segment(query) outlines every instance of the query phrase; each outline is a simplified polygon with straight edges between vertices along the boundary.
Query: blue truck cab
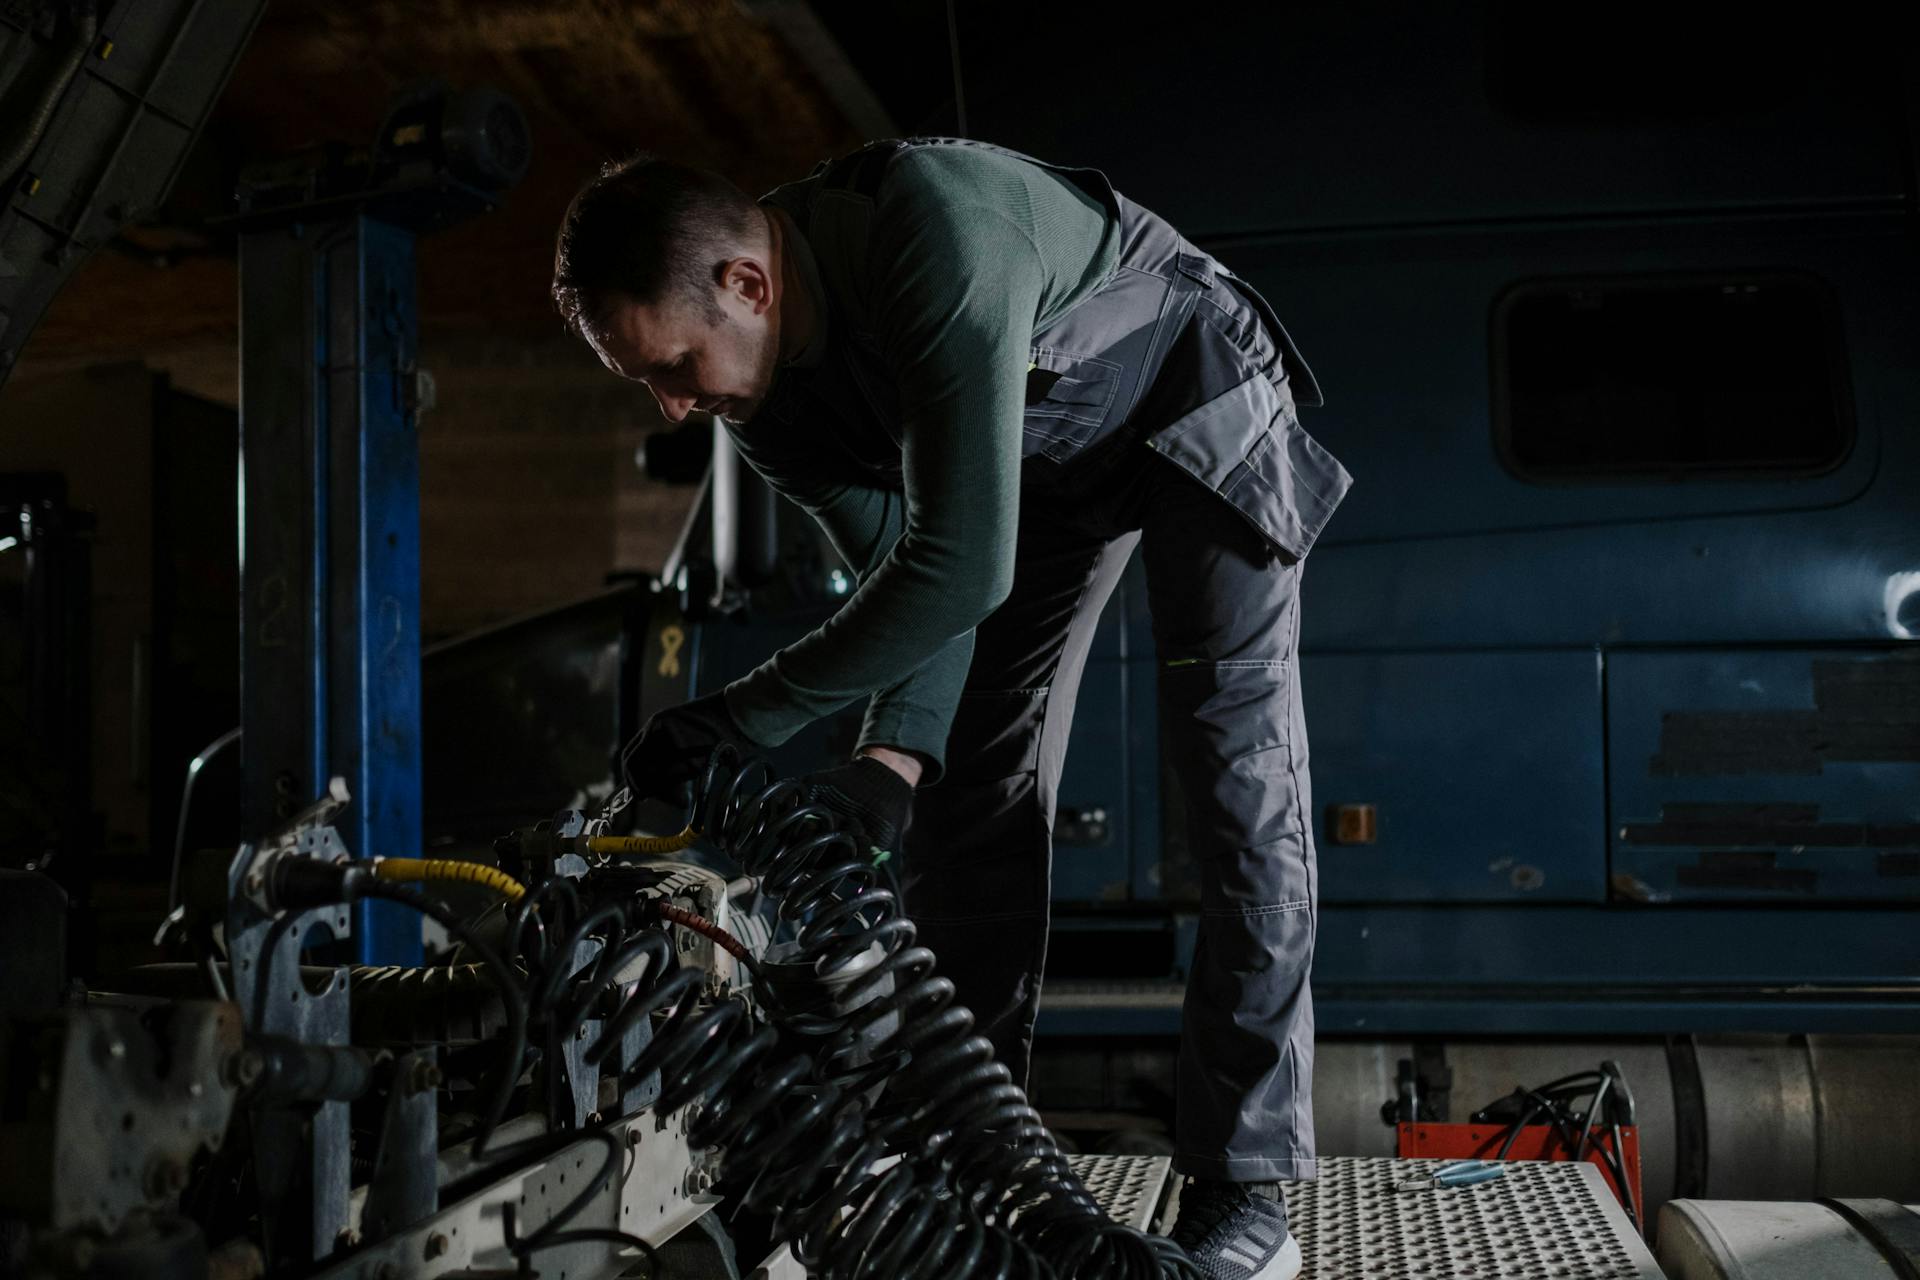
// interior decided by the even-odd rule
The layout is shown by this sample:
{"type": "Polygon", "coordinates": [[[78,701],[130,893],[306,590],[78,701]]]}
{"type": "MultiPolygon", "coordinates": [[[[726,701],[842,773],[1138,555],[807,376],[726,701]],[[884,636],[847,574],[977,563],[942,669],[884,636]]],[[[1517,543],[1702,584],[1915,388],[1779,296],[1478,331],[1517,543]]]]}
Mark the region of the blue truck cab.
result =
{"type": "MultiPolygon", "coordinates": [[[[1362,16],[1312,10],[1221,18],[1203,45],[1207,94],[1144,65],[1160,55],[1112,33],[1064,68],[1037,32],[973,94],[974,132],[1034,154],[1103,166],[1119,187],[1181,226],[1272,300],[1326,389],[1327,407],[1303,415],[1356,481],[1306,566],[1302,648],[1323,903],[1315,980],[1321,1030],[1374,1033],[1920,1030],[1920,424],[1911,86],[1830,34],[1788,51],[1778,40],[1699,27],[1646,31],[1631,83],[1618,32],[1568,32],[1513,6],[1395,9],[1428,57],[1377,69],[1362,16]],[[1397,77],[1397,95],[1355,81],[1367,68],[1397,77]]],[[[1112,602],[1083,686],[1054,836],[1055,970],[1042,1029],[1173,1030],[1192,884],[1153,724],[1154,655],[1137,574],[1112,602]]],[[[726,625],[700,632],[703,689],[765,656],[776,636],[726,625]]]]}
{"type": "MultiPolygon", "coordinates": [[[[1237,9],[1201,21],[1175,75],[1160,44],[1035,11],[969,89],[972,133],[1038,156],[1096,166],[1248,279],[1275,305],[1327,393],[1302,419],[1356,480],[1306,564],[1302,655],[1322,898],[1314,983],[1321,1031],[1364,1035],[1920,1031],[1920,365],[1914,174],[1920,81],[1865,29],[1781,30],[1675,15],[1575,29],[1522,5],[1391,6],[1396,39],[1376,41],[1368,13],[1344,8],[1237,9]]],[[[1115,594],[1085,675],[1054,834],[1055,931],[1041,1033],[1173,1033],[1196,895],[1154,723],[1155,659],[1137,572],[1115,594]]],[[[660,704],[721,686],[827,615],[854,583],[794,510],[780,512],[722,452],[707,505],[657,591],[622,594],[627,674],[614,738],[660,704]]],[[[799,736],[776,760],[796,772],[851,747],[859,709],[799,736]]]]}

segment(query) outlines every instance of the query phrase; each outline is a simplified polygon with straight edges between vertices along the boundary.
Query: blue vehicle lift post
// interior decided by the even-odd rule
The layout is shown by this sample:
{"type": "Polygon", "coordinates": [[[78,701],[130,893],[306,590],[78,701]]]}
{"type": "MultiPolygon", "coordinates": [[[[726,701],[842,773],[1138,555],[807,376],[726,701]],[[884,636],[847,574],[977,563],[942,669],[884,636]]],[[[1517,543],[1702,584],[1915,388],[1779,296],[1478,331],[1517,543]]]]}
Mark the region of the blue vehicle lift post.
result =
{"type": "MultiPolygon", "coordinates": [[[[311,801],[335,775],[345,778],[353,798],[341,835],[356,856],[417,856],[421,841],[419,500],[414,361],[418,335],[414,233],[357,211],[340,217],[253,230],[241,236],[241,342],[242,754],[244,830],[255,838],[311,801]]],[[[353,921],[355,958],[363,963],[419,964],[423,950],[417,915],[392,903],[360,902],[353,921]]]]}
{"type": "MultiPolygon", "coordinates": [[[[340,834],[355,856],[420,856],[422,841],[419,474],[416,430],[428,383],[417,368],[416,242],[420,234],[493,208],[524,173],[530,154],[527,121],[516,105],[498,92],[426,84],[399,98],[365,151],[327,151],[315,163],[271,164],[243,175],[241,190],[241,662],[243,831],[256,839],[321,795],[334,775],[345,779],[353,799],[340,834]]],[[[360,902],[353,918],[353,955],[362,963],[418,965],[423,951],[418,916],[394,904],[360,902]]]]}

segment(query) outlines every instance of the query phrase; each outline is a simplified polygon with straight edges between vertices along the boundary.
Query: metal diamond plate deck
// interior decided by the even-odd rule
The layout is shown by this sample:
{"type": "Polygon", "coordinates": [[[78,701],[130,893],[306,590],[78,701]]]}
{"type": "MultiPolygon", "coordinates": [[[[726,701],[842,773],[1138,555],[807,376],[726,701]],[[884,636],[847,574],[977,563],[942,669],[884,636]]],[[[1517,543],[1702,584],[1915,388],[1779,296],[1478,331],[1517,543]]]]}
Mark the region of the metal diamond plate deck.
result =
{"type": "MultiPolygon", "coordinates": [[[[1145,1230],[1150,1227],[1168,1184],[1171,1160],[1167,1157],[1112,1155],[1069,1155],[1068,1163],[1104,1211],[1117,1221],[1145,1230]]],[[[804,1280],[806,1273],[784,1245],[756,1269],[748,1273],[748,1280],[804,1280]]]]}
{"type": "Polygon", "coordinates": [[[1148,1229],[1159,1206],[1170,1172],[1170,1158],[1161,1156],[1097,1155],[1072,1155],[1067,1157],[1070,1166],[1109,1217],[1120,1223],[1142,1230],[1148,1229]]]}
{"type": "Polygon", "coordinates": [[[1448,1161],[1323,1157],[1316,1181],[1284,1183],[1290,1229],[1299,1238],[1306,1263],[1300,1280],[1494,1280],[1505,1276],[1533,1280],[1661,1280],[1661,1271],[1592,1164],[1512,1162],[1503,1178],[1476,1186],[1397,1191],[1397,1183],[1448,1161]]]}
{"type": "MultiPolygon", "coordinates": [[[[1512,1162],[1502,1179],[1472,1187],[1397,1192],[1396,1184],[1444,1161],[1322,1157],[1317,1181],[1284,1183],[1290,1226],[1300,1240],[1306,1264],[1299,1280],[1662,1280],[1662,1273],[1592,1164],[1512,1162]]],[[[1079,1155],[1067,1159],[1108,1214],[1137,1227],[1148,1227],[1171,1177],[1167,1157],[1079,1155]]],[[[804,1273],[784,1249],[751,1274],[753,1280],[798,1280],[804,1273]]],[[[1157,1225],[1169,1226],[1176,1206],[1169,1203],[1157,1225]]]]}

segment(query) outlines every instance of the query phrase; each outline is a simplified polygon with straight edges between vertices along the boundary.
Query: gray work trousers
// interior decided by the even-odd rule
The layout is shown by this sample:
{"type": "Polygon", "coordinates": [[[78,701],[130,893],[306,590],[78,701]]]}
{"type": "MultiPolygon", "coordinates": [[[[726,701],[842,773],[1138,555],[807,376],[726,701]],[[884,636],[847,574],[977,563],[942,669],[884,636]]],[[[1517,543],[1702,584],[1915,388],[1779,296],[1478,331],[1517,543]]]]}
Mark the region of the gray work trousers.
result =
{"type": "Polygon", "coordinates": [[[1160,743],[1187,796],[1188,839],[1202,883],[1198,942],[1185,996],[1178,1066],[1175,1168],[1192,1175],[1246,1182],[1311,1177],[1316,1172],[1311,1097],[1314,1028],[1308,978],[1316,930],[1317,871],[1311,832],[1307,742],[1297,686],[1300,563],[1280,553],[1228,502],[1136,440],[1057,466],[1030,460],[1022,491],[1016,572],[1011,595],[978,629],[969,679],[949,738],[947,775],[918,794],[901,861],[908,910],[1001,1060],[1025,1083],[1046,948],[1052,827],[1074,700],[1099,615],[1136,545],[1143,555],[1158,658],[1160,743]]]}

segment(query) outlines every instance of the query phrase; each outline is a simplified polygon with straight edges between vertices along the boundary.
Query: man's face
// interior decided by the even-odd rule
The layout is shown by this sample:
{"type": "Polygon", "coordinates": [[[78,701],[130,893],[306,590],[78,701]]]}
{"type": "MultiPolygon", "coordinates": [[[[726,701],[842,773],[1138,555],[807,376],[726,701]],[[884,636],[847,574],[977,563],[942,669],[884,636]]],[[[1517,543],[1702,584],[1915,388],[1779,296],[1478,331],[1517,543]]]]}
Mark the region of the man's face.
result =
{"type": "Polygon", "coordinates": [[[742,281],[730,263],[708,306],[700,300],[669,296],[651,304],[623,300],[611,310],[604,324],[590,330],[587,338],[607,367],[620,376],[647,384],[669,422],[680,423],[690,411],[712,412],[735,422],[750,420],[770,389],[778,359],[779,342],[763,270],[749,270],[742,281]]]}

